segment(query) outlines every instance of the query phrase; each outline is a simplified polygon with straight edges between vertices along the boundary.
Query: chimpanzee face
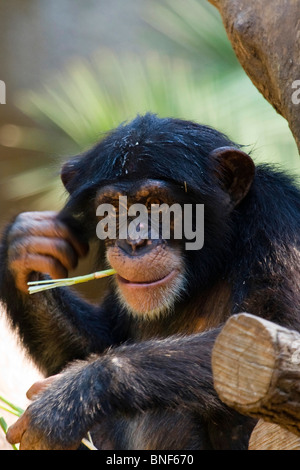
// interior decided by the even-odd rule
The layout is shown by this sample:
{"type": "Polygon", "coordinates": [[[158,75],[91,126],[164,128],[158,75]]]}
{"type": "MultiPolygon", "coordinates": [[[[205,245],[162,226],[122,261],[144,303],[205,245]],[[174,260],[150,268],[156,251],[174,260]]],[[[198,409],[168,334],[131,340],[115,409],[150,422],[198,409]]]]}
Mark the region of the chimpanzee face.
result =
{"type": "Polygon", "coordinates": [[[96,201],[98,218],[97,234],[99,238],[105,239],[107,261],[117,272],[115,279],[118,295],[122,302],[133,314],[150,316],[157,315],[171,308],[184,290],[185,280],[184,270],[182,234],[182,208],[185,204],[180,204],[175,201],[176,193],[171,185],[157,180],[142,181],[104,186],[97,194],[96,201]]]}
{"type": "Polygon", "coordinates": [[[90,234],[96,231],[98,239],[105,240],[107,261],[116,271],[115,281],[118,295],[128,310],[137,315],[153,316],[169,310],[187,292],[209,284],[222,259],[222,251],[228,245],[231,213],[247,194],[254,176],[254,164],[249,156],[231,144],[223,135],[210,128],[186,121],[158,118],[152,115],[146,115],[116,129],[83,156],[75,157],[62,168],[62,180],[71,195],[65,211],[82,219],[83,230],[90,234]],[[92,200],[94,214],[90,211],[92,200]]]}

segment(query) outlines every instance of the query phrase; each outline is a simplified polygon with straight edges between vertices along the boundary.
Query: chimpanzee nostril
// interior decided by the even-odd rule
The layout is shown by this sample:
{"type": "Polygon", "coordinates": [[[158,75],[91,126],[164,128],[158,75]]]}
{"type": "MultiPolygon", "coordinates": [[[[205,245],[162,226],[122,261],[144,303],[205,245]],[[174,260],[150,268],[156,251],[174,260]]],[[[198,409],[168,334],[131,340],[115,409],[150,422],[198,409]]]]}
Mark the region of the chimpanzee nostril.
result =
{"type": "Polygon", "coordinates": [[[145,254],[153,249],[157,244],[152,242],[154,241],[140,238],[136,239],[132,239],[128,237],[127,239],[123,240],[118,240],[117,243],[118,247],[122,249],[127,255],[141,255],[145,254]]]}
{"type": "Polygon", "coordinates": [[[140,238],[136,239],[132,239],[129,237],[128,236],[127,243],[129,244],[134,248],[141,247],[139,246],[144,246],[147,242],[147,240],[145,239],[140,238]]]}
{"type": "Polygon", "coordinates": [[[133,239],[129,237],[124,241],[132,248],[130,249],[134,252],[138,249],[147,245],[147,239],[140,238],[134,239],[133,239]]]}
{"type": "Polygon", "coordinates": [[[148,227],[144,223],[140,222],[135,228],[134,232],[128,230],[127,237],[125,240],[119,240],[118,246],[123,249],[126,253],[131,255],[136,254],[137,250],[140,254],[142,247],[147,247],[148,243],[148,227]]]}

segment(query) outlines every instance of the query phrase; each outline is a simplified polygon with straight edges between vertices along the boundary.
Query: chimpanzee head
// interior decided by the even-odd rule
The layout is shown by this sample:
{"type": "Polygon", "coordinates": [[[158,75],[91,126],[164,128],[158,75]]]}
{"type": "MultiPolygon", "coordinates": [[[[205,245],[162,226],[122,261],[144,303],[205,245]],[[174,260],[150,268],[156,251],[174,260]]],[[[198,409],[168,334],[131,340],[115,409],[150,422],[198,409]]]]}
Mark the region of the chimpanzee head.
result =
{"type": "Polygon", "coordinates": [[[79,219],[86,234],[90,237],[97,235],[103,239],[106,231],[110,235],[105,241],[107,262],[117,271],[116,286],[119,296],[133,314],[150,316],[170,310],[179,299],[190,297],[201,287],[205,287],[219,270],[226,258],[232,230],[232,214],[247,194],[254,178],[255,168],[252,159],[223,134],[209,127],[183,120],[167,118],[161,119],[151,113],[136,117],[132,122],[120,126],[111,132],[90,150],[66,163],[62,169],[61,178],[71,196],[63,212],[79,219]],[[164,232],[164,222],[168,227],[164,232]]]}

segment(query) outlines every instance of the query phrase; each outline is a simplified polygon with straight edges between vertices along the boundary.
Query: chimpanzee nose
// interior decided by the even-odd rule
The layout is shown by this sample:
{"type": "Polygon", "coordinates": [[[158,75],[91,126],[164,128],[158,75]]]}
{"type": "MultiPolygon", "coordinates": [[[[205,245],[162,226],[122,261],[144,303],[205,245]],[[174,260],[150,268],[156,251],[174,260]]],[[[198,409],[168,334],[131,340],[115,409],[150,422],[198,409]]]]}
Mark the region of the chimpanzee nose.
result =
{"type": "Polygon", "coordinates": [[[127,235],[127,239],[119,239],[116,244],[128,255],[132,256],[137,255],[143,255],[145,254],[156,246],[156,240],[149,239],[148,226],[140,222],[135,228],[133,232],[128,229],[127,235]]]}
{"type": "Polygon", "coordinates": [[[128,245],[130,245],[133,251],[137,250],[137,249],[146,245],[147,244],[147,240],[142,238],[135,239],[131,239],[129,236],[126,241],[128,245]]]}
{"type": "MultiPolygon", "coordinates": [[[[132,256],[133,255],[142,254],[142,250],[144,252],[148,247],[149,244],[147,239],[140,238],[134,239],[133,239],[129,237],[127,239],[123,240],[118,240],[118,246],[127,254],[132,256]]],[[[148,249],[151,249],[150,245],[148,249]]]]}

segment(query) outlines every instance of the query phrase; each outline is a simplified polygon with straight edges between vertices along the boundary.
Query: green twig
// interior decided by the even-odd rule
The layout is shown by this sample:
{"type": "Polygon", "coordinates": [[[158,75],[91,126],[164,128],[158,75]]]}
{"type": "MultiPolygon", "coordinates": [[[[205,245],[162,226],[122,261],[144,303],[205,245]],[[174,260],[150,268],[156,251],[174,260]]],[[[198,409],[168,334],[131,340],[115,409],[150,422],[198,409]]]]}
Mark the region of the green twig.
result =
{"type": "MultiPolygon", "coordinates": [[[[0,417],[0,426],[4,432],[6,436],[7,433],[8,427],[8,426],[4,418],[2,417],[0,417]]],[[[12,448],[15,450],[19,450],[17,446],[15,444],[11,444],[12,448]]]]}
{"type": "Polygon", "coordinates": [[[82,276],[79,276],[71,278],[66,278],[53,280],[49,279],[49,280],[36,281],[28,282],[28,288],[29,294],[32,294],[59,287],[65,287],[81,283],[87,282],[91,280],[98,279],[105,277],[110,276],[117,272],[113,269],[107,269],[109,270],[100,271],[90,274],[82,276]]]}
{"type": "Polygon", "coordinates": [[[0,401],[1,401],[10,407],[12,410],[7,410],[14,414],[18,413],[17,416],[22,416],[20,415],[24,413],[24,410],[21,408],[15,405],[11,402],[6,399],[2,396],[0,394],[0,401]],[[13,410],[15,411],[13,413],[12,409],[13,410]]]}
{"type": "Polygon", "coordinates": [[[1,409],[15,415],[15,416],[20,417],[20,414],[17,412],[11,409],[5,407],[1,405],[0,404],[0,409],[1,409]]]}

